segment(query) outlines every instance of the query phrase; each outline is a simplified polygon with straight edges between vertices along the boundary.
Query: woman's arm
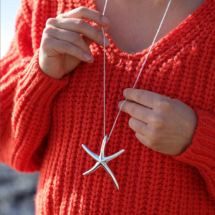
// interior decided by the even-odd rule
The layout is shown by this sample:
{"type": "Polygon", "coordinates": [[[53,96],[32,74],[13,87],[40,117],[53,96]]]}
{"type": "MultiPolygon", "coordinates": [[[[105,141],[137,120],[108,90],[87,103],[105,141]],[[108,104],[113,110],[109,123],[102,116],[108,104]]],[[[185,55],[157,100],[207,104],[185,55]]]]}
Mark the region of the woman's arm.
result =
{"type": "Polygon", "coordinates": [[[9,50],[1,61],[1,161],[11,166],[17,170],[28,172],[39,170],[43,155],[44,148],[43,147],[44,139],[49,129],[51,116],[52,102],[58,92],[68,84],[68,76],[58,80],[52,78],[44,74],[40,68],[38,63],[39,55],[39,48],[34,54],[32,49],[31,24],[32,11],[31,11],[27,0],[22,0],[22,4],[18,12],[16,20],[16,33],[9,49],[9,50]]]}
{"type": "MultiPolygon", "coordinates": [[[[129,122],[129,126],[136,132],[136,137],[141,143],[155,151],[172,156],[179,161],[181,161],[197,168],[204,178],[208,192],[214,202],[215,200],[215,112],[209,112],[196,108],[193,109],[184,103],[176,99],[172,99],[153,92],[137,89],[126,89],[123,94],[127,100],[121,109],[132,116],[129,122]]],[[[119,107],[124,103],[121,101],[119,107]]]]}
{"type": "Polygon", "coordinates": [[[193,137],[192,143],[186,150],[186,151],[179,155],[173,156],[176,160],[181,161],[190,165],[195,166],[203,177],[206,183],[206,186],[209,194],[215,203],[215,115],[213,115],[205,111],[199,109],[195,109],[195,111],[198,117],[198,124],[196,128],[195,133],[193,137]]]}

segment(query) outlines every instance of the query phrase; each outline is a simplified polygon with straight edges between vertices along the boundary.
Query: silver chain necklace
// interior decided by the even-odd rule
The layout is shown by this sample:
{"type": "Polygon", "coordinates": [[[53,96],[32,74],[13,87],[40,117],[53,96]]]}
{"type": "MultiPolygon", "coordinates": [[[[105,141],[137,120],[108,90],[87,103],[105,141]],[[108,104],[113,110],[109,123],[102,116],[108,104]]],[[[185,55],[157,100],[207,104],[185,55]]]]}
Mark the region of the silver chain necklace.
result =
{"type": "MultiPolygon", "coordinates": [[[[104,29],[102,28],[103,35],[104,41],[104,137],[101,148],[99,156],[92,152],[83,144],[82,145],[82,146],[87,153],[96,161],[97,161],[95,165],[89,170],[82,175],[86,175],[91,173],[101,166],[105,169],[112,179],[117,189],[119,189],[119,186],[116,179],[114,175],[108,166],[107,163],[111,160],[115,158],[121,154],[125,151],[124,149],[113,155],[107,157],[106,158],[104,154],[105,148],[106,143],[108,142],[110,138],[114,128],[118,119],[123,106],[127,99],[122,103],[119,110],[114,123],[110,132],[109,136],[107,136],[105,131],[106,127],[105,122],[105,38],[104,29]]],[[[165,12],[158,29],[151,46],[143,63],[142,67],[134,84],[133,89],[135,88],[143,69],[150,53],[153,46],[155,42],[157,37],[165,18],[169,8],[172,0],[170,0],[168,4],[165,12]]],[[[108,0],[106,0],[103,12],[103,16],[104,16],[108,0]]]]}

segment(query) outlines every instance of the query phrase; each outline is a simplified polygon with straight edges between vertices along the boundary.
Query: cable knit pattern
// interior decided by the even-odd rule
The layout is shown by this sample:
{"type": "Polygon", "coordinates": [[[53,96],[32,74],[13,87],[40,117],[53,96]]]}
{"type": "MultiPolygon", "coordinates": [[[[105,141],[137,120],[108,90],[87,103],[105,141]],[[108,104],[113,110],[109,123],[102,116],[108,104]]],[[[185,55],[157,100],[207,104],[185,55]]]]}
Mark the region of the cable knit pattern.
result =
{"type": "MultiPolygon", "coordinates": [[[[129,115],[121,113],[111,138],[106,147],[106,156],[110,155],[124,148],[125,152],[120,156],[108,163],[118,181],[120,188],[118,192],[107,172],[101,168],[89,175],[83,177],[82,173],[89,169],[96,163],[80,146],[84,143],[89,149],[98,154],[103,140],[103,48],[94,42],[90,47],[95,59],[94,64],[81,63],[75,70],[59,80],[52,79],[44,74],[39,68],[38,59],[41,38],[47,19],[81,6],[86,6],[95,10],[94,0],[22,0],[22,4],[17,15],[16,24],[16,34],[8,51],[1,61],[1,161],[11,166],[17,170],[27,172],[40,171],[40,175],[36,199],[36,215],[47,215],[90,214],[94,215],[115,214],[132,214],[161,215],[165,214],[210,215],[215,215],[215,0],[207,0],[175,29],[155,44],[149,57],[136,88],[152,91],[173,98],[178,99],[187,104],[195,110],[198,117],[198,123],[192,143],[182,155],[170,156],[155,152],[141,144],[135,137],[134,132],[128,127],[129,115]]],[[[122,93],[125,88],[132,87],[149,49],[133,54],[127,54],[118,49],[107,34],[112,43],[106,50],[106,132],[109,133],[115,119],[118,110],[117,103],[123,99],[122,93]]]]}

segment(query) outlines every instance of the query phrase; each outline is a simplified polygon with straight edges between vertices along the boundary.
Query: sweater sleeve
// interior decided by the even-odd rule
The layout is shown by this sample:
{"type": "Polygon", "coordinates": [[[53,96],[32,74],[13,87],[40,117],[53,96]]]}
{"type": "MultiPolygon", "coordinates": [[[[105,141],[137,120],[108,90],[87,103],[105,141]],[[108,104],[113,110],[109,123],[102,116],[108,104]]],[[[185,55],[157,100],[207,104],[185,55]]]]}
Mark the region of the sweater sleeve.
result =
{"type": "Polygon", "coordinates": [[[52,105],[53,100],[57,93],[67,85],[70,76],[65,76],[60,80],[54,79],[44,74],[40,68],[38,63],[39,57],[39,49],[37,49],[34,54],[32,50],[31,25],[31,13],[26,0],[22,0],[21,8],[19,9],[16,21],[16,32],[14,38],[8,51],[1,61],[1,161],[19,171],[30,172],[36,171],[40,169],[41,163],[43,158],[45,142],[45,137],[47,134],[50,126],[52,105]]]}
{"type": "Polygon", "coordinates": [[[176,156],[172,156],[177,160],[183,162],[196,167],[197,168],[204,179],[206,183],[206,187],[209,194],[213,201],[215,202],[215,116],[205,111],[199,109],[195,109],[195,111],[198,117],[198,123],[193,137],[192,144],[181,154],[176,156]]]}

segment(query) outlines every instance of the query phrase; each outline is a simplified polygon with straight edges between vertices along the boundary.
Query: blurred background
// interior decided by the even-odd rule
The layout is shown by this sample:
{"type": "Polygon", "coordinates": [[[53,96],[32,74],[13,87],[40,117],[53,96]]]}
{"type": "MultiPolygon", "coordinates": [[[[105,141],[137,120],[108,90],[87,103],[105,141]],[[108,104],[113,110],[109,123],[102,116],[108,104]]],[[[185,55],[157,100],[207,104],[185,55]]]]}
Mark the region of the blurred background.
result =
{"type": "Polygon", "coordinates": [[[14,35],[15,27],[15,20],[17,13],[18,10],[21,4],[21,0],[1,0],[1,58],[2,58],[8,49],[14,35]]]}
{"type": "MultiPolygon", "coordinates": [[[[27,174],[19,173],[13,170],[5,165],[1,163],[0,166],[0,215],[35,215],[34,208],[34,201],[38,177],[38,173],[31,174],[27,174]]],[[[1,51],[0,58],[2,58],[5,54],[8,49],[14,35],[15,31],[15,21],[18,10],[21,4],[21,0],[1,0],[1,51]]]]}

